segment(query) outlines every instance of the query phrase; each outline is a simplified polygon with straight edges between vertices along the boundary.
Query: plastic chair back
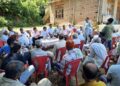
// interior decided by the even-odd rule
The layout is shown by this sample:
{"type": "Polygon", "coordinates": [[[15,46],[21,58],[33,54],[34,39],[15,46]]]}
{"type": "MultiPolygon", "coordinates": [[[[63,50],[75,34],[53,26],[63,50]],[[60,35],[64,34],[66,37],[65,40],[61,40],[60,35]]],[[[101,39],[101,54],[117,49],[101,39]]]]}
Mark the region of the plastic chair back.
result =
{"type": "Polygon", "coordinates": [[[106,73],[109,67],[110,57],[108,55],[105,60],[101,66],[101,68],[105,69],[105,71],[106,73]]]}
{"type": "Polygon", "coordinates": [[[116,46],[118,39],[118,37],[113,37],[112,40],[112,48],[114,49],[116,46]]]}
{"type": "Polygon", "coordinates": [[[63,56],[66,52],[66,47],[62,47],[62,48],[57,49],[56,54],[56,59],[57,61],[61,61],[63,56]]]}
{"type": "Polygon", "coordinates": [[[64,75],[66,75],[67,69],[70,69],[71,70],[69,75],[71,76],[75,76],[75,75],[77,72],[80,62],[81,59],[78,59],[71,61],[66,64],[64,70],[64,75]]]}
{"type": "Polygon", "coordinates": [[[69,86],[69,82],[71,78],[71,77],[75,76],[76,80],[76,86],[78,86],[78,81],[77,72],[80,64],[80,60],[82,59],[78,59],[71,61],[66,64],[64,69],[63,73],[66,79],[66,86],[69,86]],[[69,73],[68,74],[68,72],[69,72],[69,73]]]}
{"type": "Polygon", "coordinates": [[[80,50],[80,44],[76,44],[75,43],[74,48],[79,48],[80,50]]]}
{"type": "Polygon", "coordinates": [[[0,47],[3,47],[5,44],[5,42],[1,40],[0,41],[0,47]]]}
{"type": "Polygon", "coordinates": [[[47,56],[37,56],[33,58],[32,61],[32,62],[36,69],[36,74],[38,75],[42,73],[45,73],[45,77],[47,77],[47,73],[48,73],[46,66],[49,60],[49,57],[47,56]]]}
{"type": "Polygon", "coordinates": [[[81,42],[80,40],[80,48],[82,51],[83,47],[84,43],[85,43],[83,39],[81,42]]]}

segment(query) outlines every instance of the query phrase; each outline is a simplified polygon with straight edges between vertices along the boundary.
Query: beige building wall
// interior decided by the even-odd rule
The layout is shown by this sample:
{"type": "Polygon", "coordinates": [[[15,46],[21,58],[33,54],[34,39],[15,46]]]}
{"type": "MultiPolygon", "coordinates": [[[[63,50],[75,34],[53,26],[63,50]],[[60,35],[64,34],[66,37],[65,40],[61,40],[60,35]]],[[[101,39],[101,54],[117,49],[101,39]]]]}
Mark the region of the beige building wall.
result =
{"type": "Polygon", "coordinates": [[[51,3],[51,9],[53,13],[53,16],[49,16],[53,18],[54,18],[54,23],[60,23],[58,24],[63,23],[65,22],[66,23],[74,23],[72,22],[76,23],[76,24],[81,22],[85,20],[84,19],[87,17],[89,17],[94,21],[98,20],[97,19],[98,7],[99,2],[98,4],[99,1],[97,0],[61,0],[57,1],[53,3],[51,3]],[[63,7],[64,11],[64,15],[63,19],[56,18],[55,16],[56,14],[55,15],[55,10],[61,8],[59,7],[63,7]]]}
{"type": "Polygon", "coordinates": [[[66,23],[73,23],[78,24],[82,22],[83,22],[86,17],[91,17],[89,18],[96,22],[97,21],[104,22],[102,21],[106,19],[106,17],[110,17],[110,16],[120,21],[120,11],[119,13],[120,7],[120,0],[51,0],[54,2],[51,2],[50,7],[51,5],[50,18],[50,23],[60,24],[63,23],[63,24],[66,23]],[[64,17],[62,18],[56,18],[55,15],[56,17],[56,13],[55,11],[60,8],[63,8],[64,12],[63,11],[64,17]]]}

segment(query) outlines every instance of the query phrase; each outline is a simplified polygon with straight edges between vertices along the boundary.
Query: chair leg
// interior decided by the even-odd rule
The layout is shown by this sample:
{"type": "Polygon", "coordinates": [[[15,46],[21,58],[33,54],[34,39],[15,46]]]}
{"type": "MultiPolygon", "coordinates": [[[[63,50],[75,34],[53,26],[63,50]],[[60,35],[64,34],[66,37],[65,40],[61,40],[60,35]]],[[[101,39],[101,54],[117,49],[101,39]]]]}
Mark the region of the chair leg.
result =
{"type": "Polygon", "coordinates": [[[36,75],[36,83],[38,80],[38,76],[37,71],[35,75],[36,75]]]}
{"type": "Polygon", "coordinates": [[[68,76],[64,76],[66,77],[66,86],[69,86],[69,81],[68,76]]]}
{"type": "Polygon", "coordinates": [[[76,86],[78,86],[78,82],[77,73],[75,74],[76,80],[76,86]]]}
{"type": "Polygon", "coordinates": [[[47,78],[47,72],[45,70],[45,78],[47,78]]]}

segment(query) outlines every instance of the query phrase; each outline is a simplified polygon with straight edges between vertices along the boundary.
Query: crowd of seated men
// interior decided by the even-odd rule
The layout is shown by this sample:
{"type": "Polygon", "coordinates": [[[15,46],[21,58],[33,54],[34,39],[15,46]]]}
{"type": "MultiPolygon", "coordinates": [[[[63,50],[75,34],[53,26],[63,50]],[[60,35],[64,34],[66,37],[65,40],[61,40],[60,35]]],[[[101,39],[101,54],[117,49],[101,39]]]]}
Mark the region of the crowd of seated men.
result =
{"type": "MultiPolygon", "coordinates": [[[[115,30],[114,32],[114,28],[112,25],[113,20],[112,18],[108,19],[108,21],[106,25],[101,32],[97,34],[93,34],[92,24],[91,26],[89,23],[89,18],[87,18],[83,27],[77,28],[75,26],[71,25],[63,25],[63,27],[57,26],[53,28],[51,23],[48,28],[45,26],[42,28],[44,29],[39,31],[39,29],[35,27],[31,30],[25,31],[24,28],[20,28],[20,32],[15,32],[12,27],[8,27],[8,30],[4,29],[2,31],[1,42],[2,40],[5,44],[4,45],[0,47],[0,86],[57,86],[55,85],[60,86],[66,85],[67,86],[72,85],[70,79],[73,80],[72,76],[74,75],[78,77],[77,83],[73,83],[73,86],[77,86],[78,83],[81,86],[119,86],[120,84],[120,73],[119,75],[120,69],[120,44],[119,40],[115,42],[116,47],[113,48],[112,42],[112,38],[116,32],[115,30]],[[60,85],[59,79],[64,80],[66,81],[64,82],[60,82],[64,85],[60,85]],[[48,40],[48,44],[42,42],[42,40],[48,40]],[[41,64],[45,64],[44,68],[40,69],[41,64]],[[57,39],[57,41],[49,42],[52,39],[57,39]],[[78,78],[81,77],[84,82],[81,82],[81,79],[78,78]],[[63,73],[64,77],[59,77],[63,73]],[[47,45],[47,49],[43,48],[47,45]],[[38,59],[43,59],[42,62],[38,59]],[[57,78],[53,81],[52,78],[57,78]],[[51,45],[54,47],[50,47],[48,45],[51,45]],[[45,58],[47,57],[49,58],[45,59],[42,58],[45,58]],[[55,77],[50,77],[53,75],[55,77]],[[68,76],[70,78],[65,78],[68,76]],[[34,60],[37,58],[37,61],[34,60]],[[59,81],[56,83],[54,82],[59,81]]],[[[117,36],[120,36],[120,32],[117,32],[117,36]]]]}

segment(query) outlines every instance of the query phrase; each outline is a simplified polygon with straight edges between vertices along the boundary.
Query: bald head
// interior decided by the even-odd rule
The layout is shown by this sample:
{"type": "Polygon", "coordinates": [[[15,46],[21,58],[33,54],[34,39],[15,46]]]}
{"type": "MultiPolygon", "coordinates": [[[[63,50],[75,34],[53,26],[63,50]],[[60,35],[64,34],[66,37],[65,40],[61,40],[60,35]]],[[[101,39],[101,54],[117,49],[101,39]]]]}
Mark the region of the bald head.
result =
{"type": "Polygon", "coordinates": [[[101,43],[101,38],[99,37],[94,37],[91,42],[92,43],[101,43]]]}
{"type": "Polygon", "coordinates": [[[92,62],[88,62],[84,64],[83,67],[84,76],[89,80],[94,79],[96,78],[98,74],[98,70],[97,66],[93,63],[92,62]]]}

